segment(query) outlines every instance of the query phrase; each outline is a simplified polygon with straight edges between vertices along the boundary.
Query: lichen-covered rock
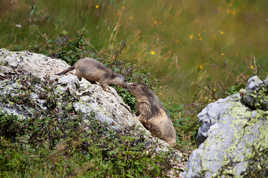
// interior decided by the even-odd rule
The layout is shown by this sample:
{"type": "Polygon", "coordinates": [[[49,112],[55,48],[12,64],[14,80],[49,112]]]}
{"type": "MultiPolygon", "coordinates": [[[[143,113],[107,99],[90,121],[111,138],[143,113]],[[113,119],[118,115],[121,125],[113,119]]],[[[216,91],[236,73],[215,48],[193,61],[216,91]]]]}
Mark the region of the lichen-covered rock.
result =
{"type": "MultiPolygon", "coordinates": [[[[199,129],[197,139],[202,143],[199,148],[193,151],[190,157],[186,168],[181,176],[186,178],[201,177],[242,177],[246,176],[251,177],[263,177],[268,174],[268,110],[252,109],[242,103],[240,93],[238,93],[224,99],[220,99],[214,103],[210,104],[199,113],[198,117],[201,122],[201,126],[199,129]]],[[[262,81],[259,78],[255,77],[249,80],[246,91],[254,92],[258,95],[262,95],[258,92],[264,92],[260,89],[264,86],[262,81]]],[[[261,94],[267,96],[267,91],[261,94]]],[[[268,102],[266,98],[264,102],[268,102]]]]}
{"type": "Polygon", "coordinates": [[[266,87],[267,89],[268,87],[268,74],[265,80],[264,79],[264,84],[266,87]]]}
{"type": "Polygon", "coordinates": [[[252,109],[261,109],[267,111],[268,111],[268,86],[266,81],[262,81],[256,76],[252,76],[248,81],[248,83],[246,89],[243,89],[240,91],[241,95],[241,101],[246,105],[252,109]]]}
{"type": "Polygon", "coordinates": [[[246,88],[248,91],[254,91],[258,89],[259,89],[259,88],[263,83],[263,81],[258,78],[260,77],[256,76],[254,76],[250,78],[249,77],[248,82],[246,88]]]}
{"type": "MultiPolygon", "coordinates": [[[[60,76],[61,77],[54,75],[69,66],[66,63],[60,60],[50,58],[40,54],[31,53],[26,51],[22,52],[11,52],[1,48],[0,53],[0,64],[5,70],[2,75],[6,73],[9,67],[9,71],[13,69],[19,75],[24,75],[18,72],[26,71],[30,73],[34,76],[46,82],[55,80],[54,86],[59,94],[63,94],[68,91],[75,96],[79,96],[79,100],[77,102],[73,102],[72,105],[77,112],[81,112],[86,115],[92,112],[94,112],[99,120],[106,123],[114,129],[122,129],[125,127],[131,127],[137,123],[129,111],[129,107],[122,101],[121,97],[117,95],[116,91],[110,87],[110,91],[108,92],[103,91],[99,85],[93,84],[83,79],[80,83],[77,78],[77,77],[71,74],[60,76]]],[[[1,96],[11,93],[15,96],[16,90],[20,88],[19,83],[12,83],[11,79],[1,81],[1,96]]],[[[8,110],[13,110],[12,113],[16,113],[16,108],[12,107],[8,110]]],[[[62,106],[60,99],[57,104],[62,106]]],[[[39,88],[42,90],[41,86],[35,86],[39,88]]],[[[36,101],[39,102],[38,95],[36,101]]],[[[31,94],[34,96],[37,94],[31,94]]],[[[44,107],[43,109],[48,109],[44,107]]]]}
{"type": "MultiPolygon", "coordinates": [[[[166,142],[151,136],[150,132],[145,129],[142,125],[130,111],[129,107],[124,103],[122,99],[117,93],[114,88],[110,87],[107,92],[102,89],[102,87],[96,84],[92,84],[86,80],[79,81],[76,76],[71,73],[61,76],[54,75],[70,66],[68,66],[63,60],[55,59],[39,54],[31,53],[26,51],[18,52],[12,52],[5,49],[0,49],[0,110],[5,113],[17,115],[20,119],[47,117],[53,112],[53,118],[56,113],[58,119],[64,119],[77,116],[79,114],[85,121],[90,123],[89,119],[93,118],[99,121],[111,129],[121,132],[125,130],[132,130],[133,135],[144,135],[145,140],[144,144],[148,146],[148,149],[153,149],[157,152],[168,152],[172,150],[172,156],[170,160],[170,165],[175,169],[180,162],[182,155],[179,151],[171,149],[166,142]]],[[[174,169],[170,169],[170,175],[175,176],[179,173],[174,169]]]]}

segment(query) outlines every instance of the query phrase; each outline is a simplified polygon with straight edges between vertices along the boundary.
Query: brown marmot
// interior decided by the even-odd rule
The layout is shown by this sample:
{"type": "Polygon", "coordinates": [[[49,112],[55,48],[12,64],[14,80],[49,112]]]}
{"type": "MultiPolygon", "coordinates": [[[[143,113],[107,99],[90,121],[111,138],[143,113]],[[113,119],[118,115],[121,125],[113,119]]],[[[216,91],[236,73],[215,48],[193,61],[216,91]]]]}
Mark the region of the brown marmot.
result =
{"type": "Polygon", "coordinates": [[[124,78],[122,75],[115,73],[110,69],[106,67],[101,63],[91,58],[83,58],[79,60],[74,64],[74,65],[61,72],[55,75],[61,75],[75,69],[75,74],[78,78],[80,81],[83,77],[84,78],[89,81],[94,82],[94,81],[99,82],[102,88],[106,91],[107,91],[107,86],[111,84],[121,86],[125,86],[124,78]]]}
{"type": "Polygon", "coordinates": [[[152,135],[157,137],[167,142],[170,146],[174,147],[176,143],[176,132],[171,120],[170,119],[167,113],[163,107],[162,106],[158,98],[149,88],[142,84],[131,83],[127,83],[125,86],[130,92],[132,94],[136,97],[136,108],[139,121],[144,125],[144,127],[150,131],[152,135]]]}

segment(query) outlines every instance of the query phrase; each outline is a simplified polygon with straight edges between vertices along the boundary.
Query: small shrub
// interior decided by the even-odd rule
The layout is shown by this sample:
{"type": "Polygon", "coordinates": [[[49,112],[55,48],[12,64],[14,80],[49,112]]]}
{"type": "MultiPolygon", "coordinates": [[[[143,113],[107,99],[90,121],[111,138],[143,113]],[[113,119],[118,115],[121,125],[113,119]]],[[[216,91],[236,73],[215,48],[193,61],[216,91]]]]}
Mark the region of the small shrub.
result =
{"type": "Polygon", "coordinates": [[[43,38],[43,43],[41,43],[37,46],[32,48],[33,51],[45,54],[52,57],[62,59],[71,65],[72,65],[78,60],[84,57],[95,57],[95,51],[89,41],[85,36],[85,29],[80,29],[82,30],[77,31],[75,35],[71,36],[67,35],[69,34],[64,29],[55,39],[51,39],[45,34],[44,33],[41,37],[43,38]]]}
{"type": "Polygon", "coordinates": [[[131,94],[130,93],[130,92],[125,89],[120,87],[116,87],[116,90],[119,95],[120,96],[121,96],[123,100],[130,108],[132,112],[135,112],[136,98],[131,94]]]}
{"type": "Polygon", "coordinates": [[[245,87],[245,85],[241,83],[239,83],[234,85],[233,85],[227,89],[228,90],[224,93],[227,95],[231,95],[235,93],[239,92],[240,89],[245,87]]]}

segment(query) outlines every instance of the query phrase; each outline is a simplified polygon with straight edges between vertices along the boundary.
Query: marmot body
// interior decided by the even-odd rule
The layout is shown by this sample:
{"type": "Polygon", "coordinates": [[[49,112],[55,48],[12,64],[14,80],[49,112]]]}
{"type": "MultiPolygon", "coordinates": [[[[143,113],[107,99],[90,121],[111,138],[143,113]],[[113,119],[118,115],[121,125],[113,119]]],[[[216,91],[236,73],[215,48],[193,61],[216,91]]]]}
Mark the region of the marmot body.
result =
{"type": "Polygon", "coordinates": [[[85,78],[87,80],[92,82],[96,81],[99,82],[103,89],[106,90],[108,85],[112,84],[115,85],[123,86],[125,85],[124,78],[122,75],[115,73],[110,69],[106,67],[101,63],[91,58],[84,58],[79,60],[74,64],[74,65],[59,73],[56,75],[61,75],[66,73],[72,70],[75,70],[75,75],[79,78],[77,79],[81,80],[81,78],[85,78]]]}
{"type": "Polygon", "coordinates": [[[126,86],[130,93],[134,95],[136,98],[137,103],[136,108],[138,116],[138,118],[140,121],[144,126],[146,128],[152,133],[152,135],[164,140],[171,146],[175,146],[176,142],[176,132],[171,120],[170,119],[167,113],[162,106],[158,98],[150,89],[143,85],[142,84],[128,83],[126,86]]]}

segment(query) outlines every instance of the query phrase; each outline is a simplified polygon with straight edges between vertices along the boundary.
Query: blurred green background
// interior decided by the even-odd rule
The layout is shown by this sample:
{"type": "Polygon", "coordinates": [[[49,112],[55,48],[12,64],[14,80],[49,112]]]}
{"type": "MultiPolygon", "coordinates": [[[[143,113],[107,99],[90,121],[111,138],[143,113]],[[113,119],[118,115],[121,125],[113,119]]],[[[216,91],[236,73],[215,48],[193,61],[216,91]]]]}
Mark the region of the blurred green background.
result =
{"type": "Polygon", "coordinates": [[[130,0],[126,1],[120,0],[48,0],[44,1],[26,0],[0,0],[0,47],[15,50],[28,49],[34,51],[46,40],[53,39],[61,33],[70,36],[74,35],[78,30],[84,29],[85,35],[94,48],[99,52],[105,53],[109,56],[122,40],[126,41],[126,48],[122,51],[119,60],[128,61],[151,73],[153,77],[159,80],[162,87],[158,92],[161,98],[168,98],[161,95],[168,95],[182,103],[192,103],[195,95],[199,93],[202,88],[209,85],[216,92],[223,92],[223,88],[233,85],[238,80],[245,79],[256,73],[263,77],[267,74],[268,64],[268,39],[266,34],[268,30],[268,0],[236,0],[230,1],[216,0],[171,0],[167,1],[161,0],[130,0]]]}

